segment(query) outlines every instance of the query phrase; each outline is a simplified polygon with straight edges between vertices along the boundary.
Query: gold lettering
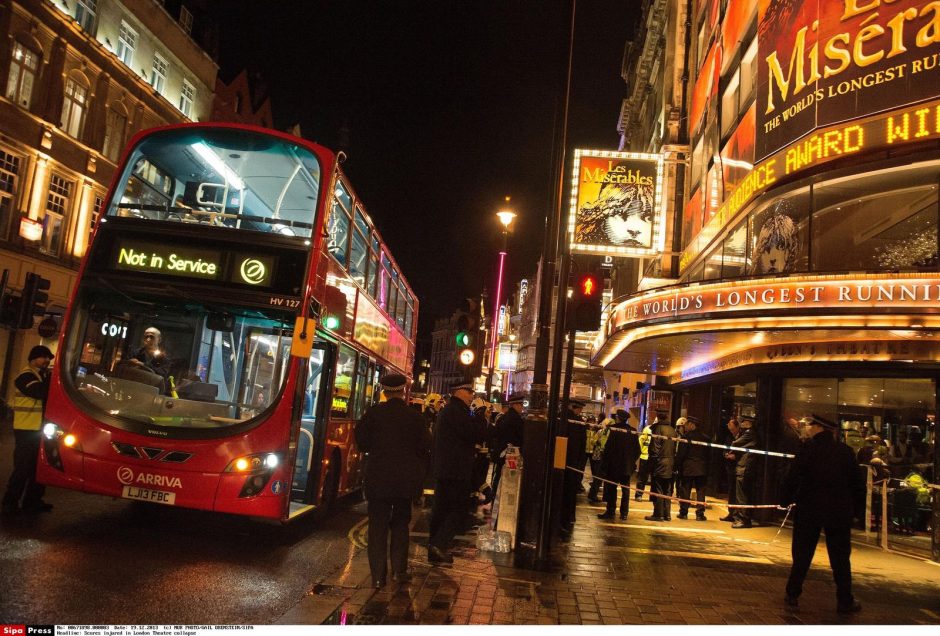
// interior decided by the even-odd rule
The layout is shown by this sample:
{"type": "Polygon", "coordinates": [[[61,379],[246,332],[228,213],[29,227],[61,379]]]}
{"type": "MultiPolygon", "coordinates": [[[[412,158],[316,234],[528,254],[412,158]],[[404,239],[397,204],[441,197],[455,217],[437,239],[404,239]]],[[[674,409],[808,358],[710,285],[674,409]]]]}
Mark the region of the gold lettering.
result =
{"type": "MultiPolygon", "coordinates": [[[[881,35],[885,32],[882,26],[875,24],[864,27],[860,30],[856,38],[853,53],[854,63],[860,67],[868,66],[877,62],[884,57],[884,51],[880,50],[873,54],[869,55],[864,53],[862,49],[864,43],[881,35]]],[[[871,18],[878,17],[875,13],[871,18]]]]}
{"type": "Polygon", "coordinates": [[[920,30],[917,34],[915,42],[918,47],[926,47],[933,43],[940,42],[940,2],[935,1],[929,3],[922,8],[920,12],[921,17],[927,15],[928,11],[933,11],[933,16],[931,21],[920,30]]]}
{"type": "Polygon", "coordinates": [[[781,95],[781,100],[786,101],[789,93],[791,81],[795,81],[792,92],[793,96],[797,94],[808,84],[804,78],[804,58],[806,34],[809,27],[803,27],[797,33],[790,59],[787,73],[785,79],[775,50],[766,58],[772,81],[768,83],[768,101],[765,114],[771,113],[775,108],[773,98],[774,85],[776,85],[781,95]],[[795,71],[796,78],[792,79],[795,71]]]}
{"type": "Polygon", "coordinates": [[[912,20],[917,17],[917,10],[914,8],[909,8],[897,14],[887,23],[891,31],[891,48],[887,55],[888,59],[908,50],[904,45],[903,38],[904,24],[905,20],[912,20]]]}
{"type": "Polygon", "coordinates": [[[849,65],[851,61],[851,55],[848,49],[837,46],[840,41],[847,46],[850,42],[850,36],[846,33],[842,33],[836,35],[827,42],[824,51],[826,57],[831,60],[840,62],[839,66],[835,67],[825,66],[823,76],[826,78],[836,75],[844,71],[849,65]]]}
{"type": "Polygon", "coordinates": [[[887,142],[891,145],[896,139],[909,140],[909,113],[904,113],[901,117],[902,122],[900,126],[896,126],[893,116],[888,117],[887,128],[887,142]]]}
{"type": "Polygon", "coordinates": [[[843,21],[876,8],[879,6],[880,0],[872,0],[868,5],[858,6],[858,0],[846,0],[844,5],[845,9],[841,19],[843,21]]]}

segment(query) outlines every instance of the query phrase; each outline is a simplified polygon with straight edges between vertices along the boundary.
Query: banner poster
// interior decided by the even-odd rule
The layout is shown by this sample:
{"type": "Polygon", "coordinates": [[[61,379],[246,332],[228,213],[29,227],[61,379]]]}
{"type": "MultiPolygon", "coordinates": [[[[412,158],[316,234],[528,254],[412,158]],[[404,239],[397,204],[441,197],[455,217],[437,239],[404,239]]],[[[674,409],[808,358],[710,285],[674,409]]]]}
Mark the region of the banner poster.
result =
{"type": "Polygon", "coordinates": [[[661,155],[607,151],[576,150],[573,175],[569,229],[572,238],[571,251],[614,256],[647,256],[663,249],[664,225],[661,200],[663,163],[661,155]]]}
{"type": "Polygon", "coordinates": [[[816,128],[824,127],[940,96],[940,4],[923,0],[898,0],[890,3],[877,0],[760,0],[758,35],[757,136],[757,161],[761,160],[816,128]]]}

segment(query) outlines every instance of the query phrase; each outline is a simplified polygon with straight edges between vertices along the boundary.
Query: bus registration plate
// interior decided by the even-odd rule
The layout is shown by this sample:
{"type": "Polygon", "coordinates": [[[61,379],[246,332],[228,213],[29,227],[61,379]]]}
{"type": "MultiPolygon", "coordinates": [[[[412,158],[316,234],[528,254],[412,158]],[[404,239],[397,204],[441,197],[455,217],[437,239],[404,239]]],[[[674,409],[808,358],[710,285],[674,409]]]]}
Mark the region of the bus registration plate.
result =
{"type": "Polygon", "coordinates": [[[137,486],[123,486],[122,498],[153,502],[168,505],[175,505],[175,497],[176,493],[172,492],[154,490],[136,487],[137,486]]]}

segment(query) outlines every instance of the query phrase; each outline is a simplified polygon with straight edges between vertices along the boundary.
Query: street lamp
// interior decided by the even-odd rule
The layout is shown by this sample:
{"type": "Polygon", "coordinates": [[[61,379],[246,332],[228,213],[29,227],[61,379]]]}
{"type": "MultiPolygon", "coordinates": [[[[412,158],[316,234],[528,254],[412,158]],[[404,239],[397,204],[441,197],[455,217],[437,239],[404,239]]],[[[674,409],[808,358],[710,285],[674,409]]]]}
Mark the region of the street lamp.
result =
{"type": "MultiPolygon", "coordinates": [[[[498,336],[499,310],[501,303],[502,288],[506,254],[507,252],[508,234],[512,223],[516,216],[514,212],[505,207],[496,214],[503,227],[503,242],[502,249],[499,253],[499,262],[497,286],[494,301],[493,322],[491,334],[491,347],[489,365],[489,370],[485,386],[485,391],[488,401],[490,398],[496,359],[496,351],[498,336]]],[[[506,196],[507,204],[510,198],[506,196]]]]}

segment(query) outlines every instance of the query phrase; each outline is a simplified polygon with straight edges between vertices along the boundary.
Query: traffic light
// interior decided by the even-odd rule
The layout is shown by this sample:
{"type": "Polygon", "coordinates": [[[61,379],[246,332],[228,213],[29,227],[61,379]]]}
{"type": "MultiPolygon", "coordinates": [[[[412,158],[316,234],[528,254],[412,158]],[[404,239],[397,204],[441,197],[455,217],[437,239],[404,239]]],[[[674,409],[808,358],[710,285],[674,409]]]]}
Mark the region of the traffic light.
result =
{"type": "Polygon", "coordinates": [[[471,319],[468,314],[463,313],[459,315],[456,323],[457,331],[455,339],[457,358],[461,365],[468,367],[476,361],[477,357],[474,345],[476,340],[471,319]]]}
{"type": "Polygon", "coordinates": [[[570,314],[569,327],[577,331],[597,331],[600,327],[603,289],[602,277],[596,271],[587,271],[576,275],[573,293],[570,305],[570,314]]]}
{"type": "Polygon", "coordinates": [[[23,329],[32,328],[35,315],[43,316],[47,309],[48,295],[47,291],[50,287],[50,281],[35,273],[27,273],[20,303],[19,316],[17,327],[23,329]]]}

